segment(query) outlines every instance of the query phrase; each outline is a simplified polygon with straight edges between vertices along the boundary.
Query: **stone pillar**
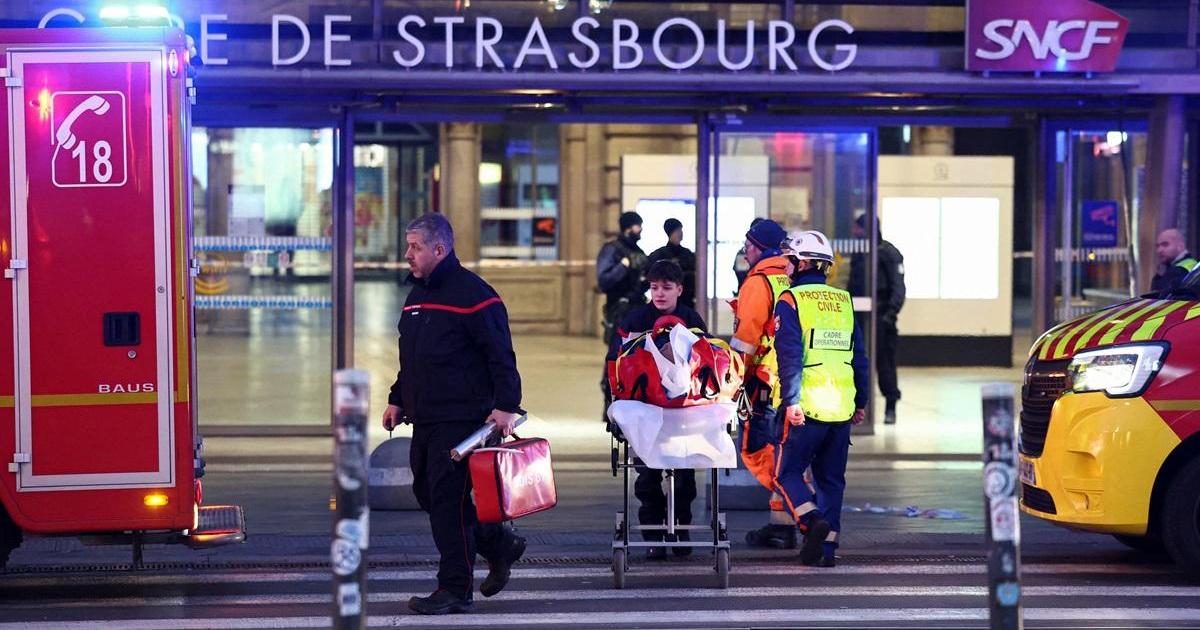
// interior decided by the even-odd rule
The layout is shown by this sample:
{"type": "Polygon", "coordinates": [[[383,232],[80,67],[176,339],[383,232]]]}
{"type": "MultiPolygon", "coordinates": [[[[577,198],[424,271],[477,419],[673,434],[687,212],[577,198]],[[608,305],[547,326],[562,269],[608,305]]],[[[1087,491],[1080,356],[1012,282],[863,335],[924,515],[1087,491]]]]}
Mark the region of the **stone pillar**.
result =
{"type": "Polygon", "coordinates": [[[919,126],[913,128],[912,155],[919,155],[948,156],[954,155],[954,128],[945,126],[919,126]]]}
{"type": "Polygon", "coordinates": [[[591,292],[588,285],[589,267],[584,263],[588,260],[587,249],[587,178],[586,174],[587,160],[586,126],[581,124],[565,124],[560,127],[560,199],[559,216],[560,260],[567,262],[563,298],[565,302],[568,334],[581,335],[587,332],[589,298],[591,292]]]}
{"type": "Polygon", "coordinates": [[[452,224],[455,234],[455,248],[458,258],[464,262],[477,262],[480,257],[481,208],[480,201],[479,170],[481,159],[481,129],[478,123],[444,123],[439,128],[440,199],[441,211],[452,224]]]}
{"type": "Polygon", "coordinates": [[[605,241],[605,232],[607,224],[607,208],[606,193],[607,177],[605,156],[607,152],[607,139],[604,126],[599,124],[586,125],[586,164],[584,169],[585,189],[585,214],[584,218],[586,245],[585,252],[586,260],[590,262],[586,272],[585,285],[589,293],[586,312],[585,334],[599,337],[602,333],[601,297],[595,290],[597,286],[595,261],[605,241]]]}
{"type": "MultiPolygon", "coordinates": [[[[1158,96],[1150,115],[1146,167],[1146,197],[1140,209],[1141,216],[1136,219],[1138,249],[1137,292],[1147,291],[1157,267],[1156,242],[1157,235],[1161,230],[1178,227],[1184,154],[1185,120],[1185,104],[1183,95],[1158,96]]],[[[1129,150],[1131,146],[1123,146],[1121,150],[1129,150]]]]}
{"type": "Polygon", "coordinates": [[[1058,242],[1059,225],[1055,203],[1058,185],[1055,173],[1046,169],[1045,165],[1050,164],[1056,149],[1054,133],[1046,120],[1040,119],[1036,127],[1032,125],[1025,133],[1028,145],[1037,147],[1037,160],[1030,160],[1026,175],[1034,183],[1031,204],[1033,211],[1033,335],[1038,336],[1054,324],[1056,269],[1054,255],[1058,242]]]}

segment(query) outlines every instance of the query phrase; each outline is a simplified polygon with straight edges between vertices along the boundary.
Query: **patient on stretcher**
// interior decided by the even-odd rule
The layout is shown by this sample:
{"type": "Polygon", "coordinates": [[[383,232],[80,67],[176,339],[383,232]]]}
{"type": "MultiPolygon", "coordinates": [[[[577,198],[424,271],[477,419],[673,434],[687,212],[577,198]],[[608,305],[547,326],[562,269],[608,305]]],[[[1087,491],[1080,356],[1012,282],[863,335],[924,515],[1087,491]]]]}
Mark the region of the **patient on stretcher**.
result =
{"type": "MultiPolygon", "coordinates": [[[[737,411],[729,398],[741,381],[737,355],[706,335],[705,321],[692,309],[678,303],[683,288],[681,268],[672,261],[659,261],[646,274],[651,288],[651,302],[632,310],[621,323],[608,353],[608,373],[614,400],[606,413],[615,434],[626,440],[637,457],[635,494],[641,504],[638,514],[641,525],[665,525],[668,512],[663,482],[667,470],[673,470],[674,512],[678,526],[692,524],[691,504],[696,497],[695,468],[731,468],[736,466],[736,449],[725,427],[737,411]]],[[[664,541],[664,531],[642,530],[645,541],[664,541]]],[[[647,559],[662,559],[667,555],[665,547],[650,547],[647,559]]],[[[690,555],[690,547],[673,547],[676,555],[690,555]]],[[[687,530],[679,530],[676,540],[687,541],[687,530]]]]}

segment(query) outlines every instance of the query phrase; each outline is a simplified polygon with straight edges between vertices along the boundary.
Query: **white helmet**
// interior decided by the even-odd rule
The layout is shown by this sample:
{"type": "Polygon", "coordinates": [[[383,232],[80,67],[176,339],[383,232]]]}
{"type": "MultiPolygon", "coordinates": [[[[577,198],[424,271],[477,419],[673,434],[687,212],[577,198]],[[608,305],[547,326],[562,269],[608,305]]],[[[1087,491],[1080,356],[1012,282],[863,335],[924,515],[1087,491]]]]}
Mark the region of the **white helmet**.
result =
{"type": "Polygon", "coordinates": [[[782,252],[786,256],[791,256],[799,259],[830,263],[834,263],[834,255],[829,239],[819,231],[812,230],[808,231],[794,231],[789,233],[787,237],[781,245],[782,252]]]}

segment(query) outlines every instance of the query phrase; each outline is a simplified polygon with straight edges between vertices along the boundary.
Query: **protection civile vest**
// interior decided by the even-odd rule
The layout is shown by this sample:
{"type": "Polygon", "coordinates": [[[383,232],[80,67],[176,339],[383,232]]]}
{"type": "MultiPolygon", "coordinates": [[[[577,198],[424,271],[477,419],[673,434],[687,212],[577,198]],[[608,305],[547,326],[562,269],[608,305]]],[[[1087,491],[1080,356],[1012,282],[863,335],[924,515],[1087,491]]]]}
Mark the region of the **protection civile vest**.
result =
{"type": "Polygon", "coordinates": [[[824,422],[839,422],[848,420],[854,415],[856,390],[852,362],[853,357],[854,317],[851,296],[845,291],[828,285],[799,285],[789,289],[796,303],[796,310],[804,340],[804,365],[801,378],[801,405],[807,417],[824,422]]]}
{"type": "Polygon", "coordinates": [[[1196,267],[1198,263],[1197,259],[1190,256],[1188,256],[1174,263],[1175,265],[1180,267],[1190,272],[1196,267]]]}

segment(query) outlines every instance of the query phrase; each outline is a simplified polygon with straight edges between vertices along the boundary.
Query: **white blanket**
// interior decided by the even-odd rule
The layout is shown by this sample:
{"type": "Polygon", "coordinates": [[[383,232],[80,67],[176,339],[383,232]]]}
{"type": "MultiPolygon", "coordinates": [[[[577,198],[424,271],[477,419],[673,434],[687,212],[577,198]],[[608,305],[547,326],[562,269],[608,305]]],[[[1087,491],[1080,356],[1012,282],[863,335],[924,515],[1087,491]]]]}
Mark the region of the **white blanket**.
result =
{"type": "Polygon", "coordinates": [[[608,408],[608,417],[619,426],[632,449],[650,468],[664,469],[711,468],[737,468],[737,450],[733,440],[726,430],[726,425],[736,417],[736,405],[732,403],[718,403],[674,409],[667,409],[631,400],[616,400],[608,408]]]}

